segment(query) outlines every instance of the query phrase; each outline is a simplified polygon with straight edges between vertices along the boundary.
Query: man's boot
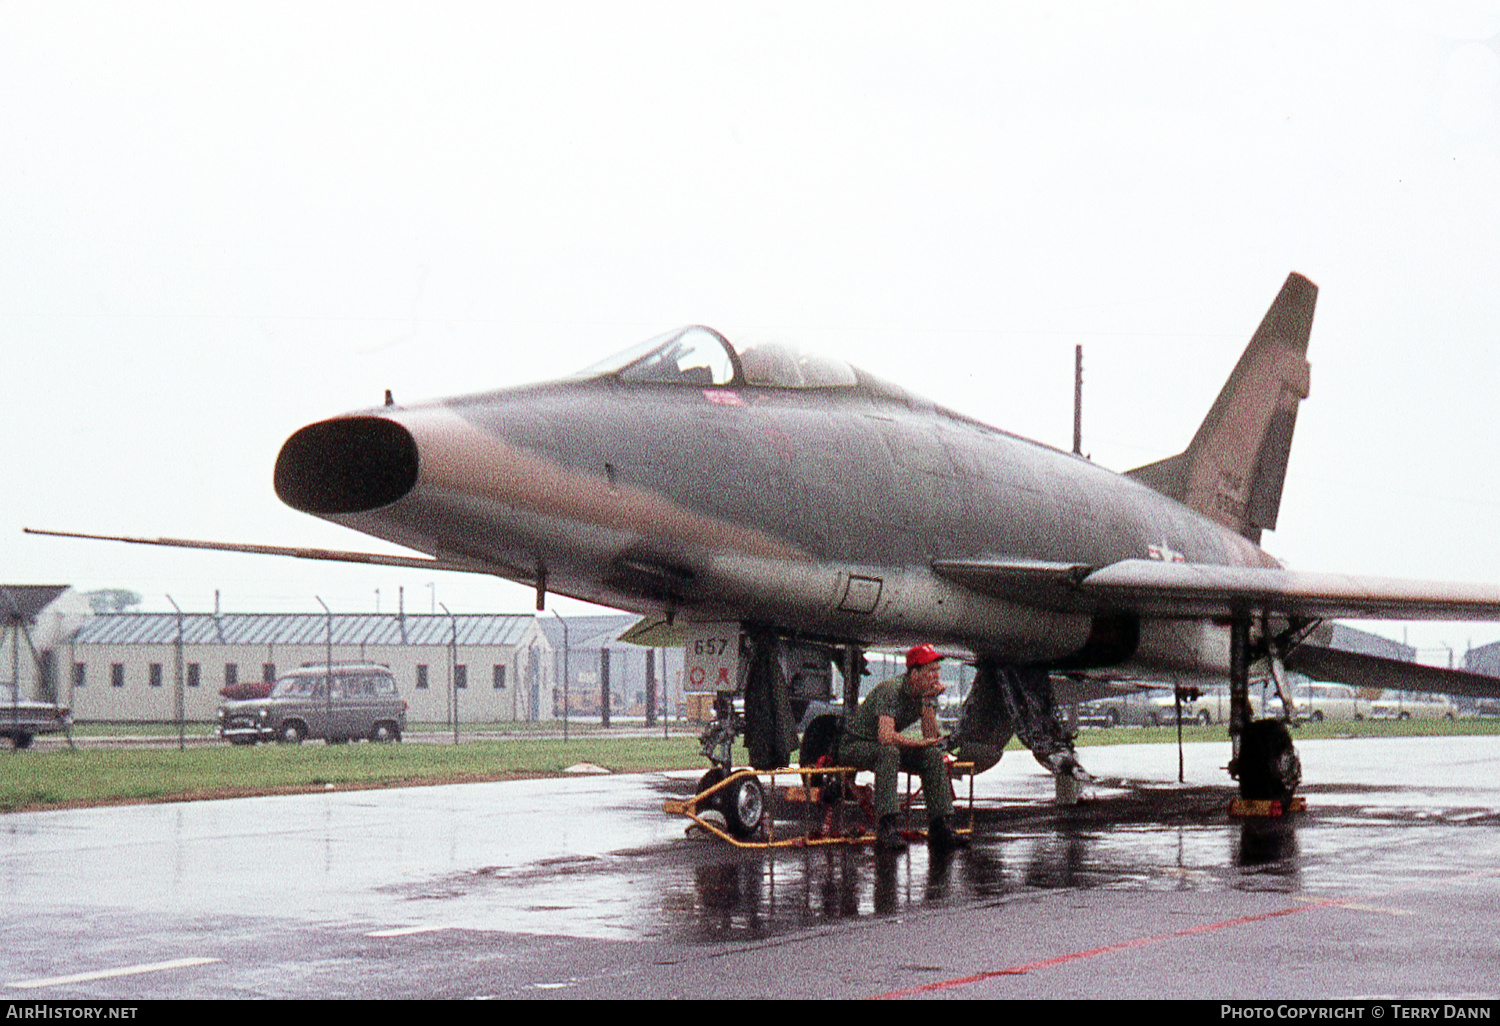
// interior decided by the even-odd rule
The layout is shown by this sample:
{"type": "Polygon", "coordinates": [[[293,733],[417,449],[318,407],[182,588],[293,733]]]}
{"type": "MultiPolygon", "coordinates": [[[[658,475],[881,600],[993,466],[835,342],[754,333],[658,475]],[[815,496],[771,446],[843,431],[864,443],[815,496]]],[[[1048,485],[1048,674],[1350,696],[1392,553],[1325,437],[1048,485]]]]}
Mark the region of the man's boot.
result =
{"type": "Polygon", "coordinates": [[[935,819],[929,824],[928,839],[929,848],[938,851],[948,851],[960,848],[967,848],[970,844],[969,838],[954,831],[947,819],[935,819]]]}
{"type": "Polygon", "coordinates": [[[897,816],[889,815],[881,818],[878,829],[876,844],[877,848],[888,851],[903,851],[909,848],[897,825],[897,816]]]}

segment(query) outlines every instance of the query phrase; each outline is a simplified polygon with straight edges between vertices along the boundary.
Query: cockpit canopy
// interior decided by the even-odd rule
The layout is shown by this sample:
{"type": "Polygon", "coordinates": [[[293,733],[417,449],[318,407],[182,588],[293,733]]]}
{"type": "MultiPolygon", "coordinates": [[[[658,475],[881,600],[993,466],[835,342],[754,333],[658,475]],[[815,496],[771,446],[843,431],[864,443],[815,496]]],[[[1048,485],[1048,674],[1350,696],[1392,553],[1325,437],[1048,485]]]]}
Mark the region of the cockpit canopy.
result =
{"type": "Polygon", "coordinates": [[[759,386],[783,388],[855,387],[861,383],[854,367],[840,360],[808,354],[780,342],[758,342],[738,350],[714,329],[696,325],[674,330],[642,343],[579,372],[575,377],[584,378],[613,375],[626,382],[674,383],[707,386],[759,386]]]}

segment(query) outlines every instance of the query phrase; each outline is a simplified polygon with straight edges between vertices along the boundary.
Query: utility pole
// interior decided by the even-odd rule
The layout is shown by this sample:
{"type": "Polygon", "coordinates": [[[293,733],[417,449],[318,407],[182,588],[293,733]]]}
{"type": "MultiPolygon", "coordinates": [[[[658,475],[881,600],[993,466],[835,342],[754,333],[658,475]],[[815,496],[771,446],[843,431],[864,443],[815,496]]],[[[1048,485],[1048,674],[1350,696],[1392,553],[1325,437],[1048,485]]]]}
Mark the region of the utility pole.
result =
{"type": "Polygon", "coordinates": [[[563,633],[563,716],[564,738],[566,744],[569,740],[569,706],[570,702],[569,685],[569,634],[566,622],[554,608],[553,612],[563,633]]]}
{"type": "Polygon", "coordinates": [[[610,728],[610,650],[606,647],[600,647],[600,691],[601,727],[610,728]]]}
{"type": "Polygon", "coordinates": [[[179,728],[179,750],[185,750],[185,701],[183,671],[183,612],[170,594],[166,596],[176,612],[175,675],[175,696],[176,716],[179,728]]]}
{"type": "Polygon", "coordinates": [[[453,720],[453,741],[456,746],[459,742],[458,698],[456,683],[456,620],[448,609],[445,604],[439,604],[450,621],[450,665],[449,670],[450,692],[450,704],[453,720]]]}
{"type": "Polygon", "coordinates": [[[645,648],[646,687],[645,724],[648,728],[655,726],[656,710],[656,695],[655,648],[645,648]]]}
{"type": "Polygon", "coordinates": [[[323,606],[326,616],[326,631],[325,700],[327,721],[331,722],[332,718],[331,709],[331,697],[333,686],[332,636],[332,616],[331,611],[321,597],[315,595],[315,599],[323,606]]]}

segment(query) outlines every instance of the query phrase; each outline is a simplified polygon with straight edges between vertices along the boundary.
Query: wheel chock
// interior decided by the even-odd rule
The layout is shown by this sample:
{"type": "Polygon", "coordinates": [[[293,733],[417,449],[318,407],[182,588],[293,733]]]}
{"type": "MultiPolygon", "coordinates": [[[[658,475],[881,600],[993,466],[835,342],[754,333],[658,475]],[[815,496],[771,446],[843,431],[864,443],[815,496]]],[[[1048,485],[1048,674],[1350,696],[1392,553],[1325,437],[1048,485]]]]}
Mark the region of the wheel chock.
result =
{"type": "Polygon", "coordinates": [[[1285,803],[1279,800],[1254,800],[1239,798],[1233,799],[1229,805],[1228,814],[1235,818],[1276,818],[1306,810],[1306,798],[1299,796],[1294,796],[1285,803]]]}

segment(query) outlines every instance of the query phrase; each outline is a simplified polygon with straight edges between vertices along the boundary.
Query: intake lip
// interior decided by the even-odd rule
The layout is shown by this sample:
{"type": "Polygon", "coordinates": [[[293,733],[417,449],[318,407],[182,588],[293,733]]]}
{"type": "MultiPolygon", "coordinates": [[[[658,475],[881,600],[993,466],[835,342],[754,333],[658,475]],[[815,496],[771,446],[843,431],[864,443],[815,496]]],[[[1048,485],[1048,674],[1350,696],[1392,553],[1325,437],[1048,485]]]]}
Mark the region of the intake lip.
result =
{"type": "Polygon", "coordinates": [[[417,444],[408,430],[394,420],[372,416],[340,417],[310,425],[294,433],[283,445],[275,464],[274,487],[279,499],[297,510],[314,514],[351,514],[365,512],[390,505],[408,494],[417,483],[419,464],[417,444]]]}

